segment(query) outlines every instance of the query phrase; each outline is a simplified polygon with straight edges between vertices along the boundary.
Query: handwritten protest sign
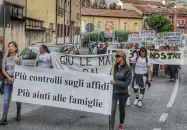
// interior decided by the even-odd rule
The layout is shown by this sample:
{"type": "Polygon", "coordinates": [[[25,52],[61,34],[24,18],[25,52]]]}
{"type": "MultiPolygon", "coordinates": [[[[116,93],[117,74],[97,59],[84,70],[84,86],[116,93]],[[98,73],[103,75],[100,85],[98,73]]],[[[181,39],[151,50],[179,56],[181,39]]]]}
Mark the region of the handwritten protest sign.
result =
{"type": "Polygon", "coordinates": [[[165,32],[167,33],[163,33],[164,37],[164,43],[167,44],[171,44],[169,45],[176,44],[180,44],[182,39],[182,36],[180,32],[165,32]]]}
{"type": "Polygon", "coordinates": [[[43,105],[55,107],[64,108],[83,111],[109,115],[111,114],[111,107],[113,88],[110,83],[112,77],[108,75],[94,74],[80,72],[72,73],[72,71],[68,71],[64,70],[56,69],[32,68],[23,66],[15,66],[15,80],[13,89],[12,100],[27,103],[43,105]]]}
{"type": "Polygon", "coordinates": [[[174,52],[150,52],[148,53],[148,57],[150,61],[150,63],[155,64],[160,64],[175,65],[184,65],[184,52],[182,51],[178,51],[174,52]]]}
{"type": "Polygon", "coordinates": [[[105,74],[109,75],[111,71],[112,65],[114,61],[114,54],[100,55],[72,55],[56,53],[51,53],[52,58],[53,57],[52,61],[53,63],[53,67],[57,69],[69,70],[74,71],[84,72],[91,73],[96,73],[105,74]]]}

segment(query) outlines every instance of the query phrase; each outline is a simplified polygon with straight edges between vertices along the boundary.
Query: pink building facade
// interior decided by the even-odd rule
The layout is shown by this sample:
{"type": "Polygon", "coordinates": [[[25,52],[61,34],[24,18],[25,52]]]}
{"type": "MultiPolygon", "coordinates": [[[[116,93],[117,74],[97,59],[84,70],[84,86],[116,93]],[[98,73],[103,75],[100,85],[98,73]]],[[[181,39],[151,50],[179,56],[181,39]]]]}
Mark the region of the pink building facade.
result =
{"type": "Polygon", "coordinates": [[[177,32],[181,32],[183,34],[187,34],[187,10],[185,9],[180,9],[182,10],[176,9],[174,12],[174,21],[173,19],[174,25],[174,31],[177,32]]]}

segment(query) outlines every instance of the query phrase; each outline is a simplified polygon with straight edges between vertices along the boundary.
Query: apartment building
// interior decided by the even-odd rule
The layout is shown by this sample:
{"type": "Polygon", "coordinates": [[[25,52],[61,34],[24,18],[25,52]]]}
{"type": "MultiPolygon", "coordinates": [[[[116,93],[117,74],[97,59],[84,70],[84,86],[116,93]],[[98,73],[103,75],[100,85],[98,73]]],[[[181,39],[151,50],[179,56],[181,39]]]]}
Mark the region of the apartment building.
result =
{"type": "Polygon", "coordinates": [[[56,30],[57,37],[57,43],[62,43],[60,44],[69,43],[76,44],[80,43],[80,26],[81,8],[81,0],[57,0],[57,32],[56,30]]]}

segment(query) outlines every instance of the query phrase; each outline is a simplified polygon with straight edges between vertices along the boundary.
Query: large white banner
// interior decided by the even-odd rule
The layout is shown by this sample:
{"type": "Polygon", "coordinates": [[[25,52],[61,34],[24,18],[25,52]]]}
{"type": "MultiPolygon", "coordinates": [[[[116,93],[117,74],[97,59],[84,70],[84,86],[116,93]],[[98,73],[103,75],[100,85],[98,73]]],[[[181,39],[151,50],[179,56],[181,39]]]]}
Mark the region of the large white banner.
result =
{"type": "Polygon", "coordinates": [[[174,65],[184,65],[184,51],[178,51],[174,52],[149,52],[148,57],[150,61],[150,63],[155,64],[159,64],[174,65]]]}
{"type": "Polygon", "coordinates": [[[27,103],[43,105],[70,109],[96,113],[108,115],[112,114],[111,113],[111,108],[113,88],[109,81],[113,78],[108,75],[94,74],[79,72],[73,73],[70,71],[55,69],[33,68],[21,66],[15,66],[15,81],[13,89],[12,100],[27,103]]]}
{"type": "Polygon", "coordinates": [[[51,57],[54,57],[52,58],[53,66],[54,68],[59,69],[75,71],[83,72],[92,73],[106,74],[109,75],[111,71],[112,65],[113,64],[115,59],[113,58],[114,54],[98,55],[72,55],[56,53],[51,53],[51,57]]]}
{"type": "MultiPolygon", "coordinates": [[[[187,59],[186,57],[185,59],[184,51],[167,52],[149,52],[148,50],[148,58],[150,63],[153,64],[159,64],[174,65],[184,65],[186,63],[187,65],[187,62],[184,60],[187,59]]],[[[129,49],[131,50],[123,50],[126,52],[127,56],[129,59],[135,56],[133,53],[134,50],[136,50],[138,53],[139,49],[129,49]]],[[[110,50],[109,52],[115,53],[118,50],[110,50]]],[[[130,60],[127,60],[127,62],[130,62],[130,60]]]]}

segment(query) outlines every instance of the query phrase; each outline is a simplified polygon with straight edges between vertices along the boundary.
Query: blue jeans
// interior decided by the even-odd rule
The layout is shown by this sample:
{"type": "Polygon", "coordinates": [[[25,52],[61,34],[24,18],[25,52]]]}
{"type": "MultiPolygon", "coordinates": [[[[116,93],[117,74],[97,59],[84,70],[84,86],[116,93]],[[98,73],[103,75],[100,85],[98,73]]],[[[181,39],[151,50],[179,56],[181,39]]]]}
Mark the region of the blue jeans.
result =
{"type": "MultiPolygon", "coordinates": [[[[8,113],[9,107],[11,96],[13,85],[14,84],[5,83],[4,86],[4,113],[8,113]]],[[[20,112],[21,107],[21,103],[20,102],[16,102],[17,108],[17,112],[20,112]]]]}

